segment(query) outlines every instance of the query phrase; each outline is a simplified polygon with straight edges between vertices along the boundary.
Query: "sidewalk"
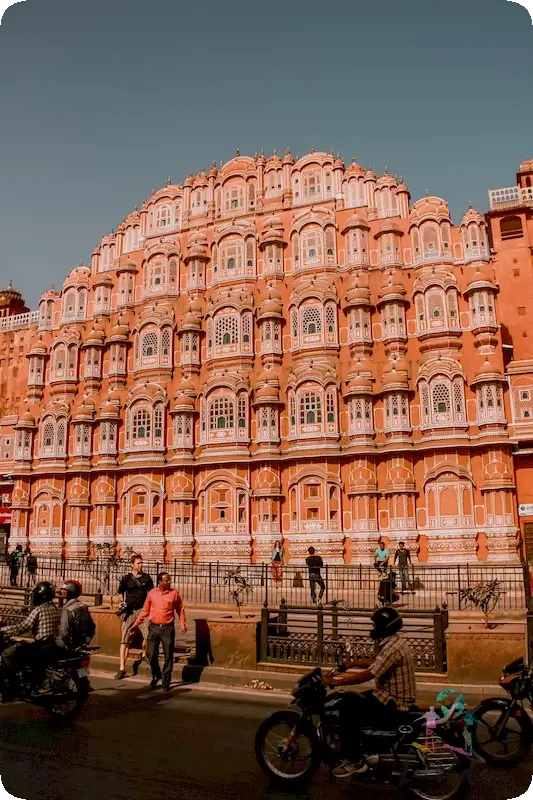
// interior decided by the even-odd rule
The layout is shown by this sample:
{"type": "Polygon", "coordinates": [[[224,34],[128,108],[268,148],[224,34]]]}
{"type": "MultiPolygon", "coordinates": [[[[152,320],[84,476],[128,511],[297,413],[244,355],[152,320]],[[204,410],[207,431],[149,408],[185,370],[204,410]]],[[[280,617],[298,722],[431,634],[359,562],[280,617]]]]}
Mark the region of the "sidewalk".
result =
{"type": "MultiPolygon", "coordinates": [[[[210,687],[246,689],[246,685],[255,680],[269,684],[277,694],[283,695],[288,701],[292,691],[298,680],[312,668],[305,669],[295,668],[290,671],[271,671],[267,667],[250,670],[229,669],[215,666],[200,667],[177,661],[174,666],[173,680],[194,683],[200,683],[210,687]]],[[[445,676],[428,676],[417,680],[417,701],[426,704],[434,703],[440,690],[450,685],[445,676]]],[[[460,684],[451,687],[459,692],[463,692],[469,705],[475,705],[483,698],[489,696],[506,696],[504,690],[497,685],[460,684]]],[[[102,673],[110,677],[116,673],[118,666],[117,658],[95,654],[91,660],[91,672],[102,673]]],[[[143,661],[139,670],[138,677],[149,682],[151,678],[149,666],[143,661]]],[[[272,692],[253,689],[246,690],[256,694],[266,695],[272,692]]],[[[372,684],[361,685],[362,690],[372,687],[372,684]]],[[[116,682],[119,687],[122,682],[116,682]]],[[[132,661],[128,665],[130,669],[132,661]]]]}

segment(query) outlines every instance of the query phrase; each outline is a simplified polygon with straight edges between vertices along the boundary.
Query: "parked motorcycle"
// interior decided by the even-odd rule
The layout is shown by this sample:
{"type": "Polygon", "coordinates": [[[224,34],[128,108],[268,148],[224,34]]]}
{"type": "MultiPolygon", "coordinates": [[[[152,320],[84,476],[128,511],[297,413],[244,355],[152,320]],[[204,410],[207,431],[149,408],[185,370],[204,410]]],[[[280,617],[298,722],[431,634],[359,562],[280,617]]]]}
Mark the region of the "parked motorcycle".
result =
{"type": "MultiPolygon", "coordinates": [[[[66,650],[64,656],[60,653],[58,661],[52,666],[48,667],[46,673],[52,688],[51,692],[40,695],[35,687],[32,665],[25,665],[17,672],[16,679],[13,689],[16,699],[42,707],[55,722],[64,723],[71,721],[79,715],[86,703],[91,690],[89,678],[89,669],[91,654],[99,650],[99,647],[84,647],[71,652],[66,650]]],[[[0,655],[6,648],[10,639],[4,635],[0,634],[0,655]]],[[[3,674],[0,659],[0,694],[4,683],[3,674]]]]}
{"type": "Polygon", "coordinates": [[[473,712],[474,722],[472,737],[473,749],[489,764],[501,766],[513,766],[521,762],[528,754],[533,743],[533,725],[524,704],[526,700],[533,704],[533,671],[524,662],[522,657],[504,666],[499,684],[509,693],[510,698],[488,698],[480,703],[473,712]]]}
{"type": "MultiPolygon", "coordinates": [[[[422,800],[456,800],[469,786],[471,759],[460,752],[462,720],[455,731],[453,720],[448,719],[445,726],[448,734],[453,738],[455,747],[450,748],[443,737],[434,730],[430,731],[423,711],[415,706],[409,712],[398,712],[394,728],[365,730],[361,731],[365,758],[369,768],[365,773],[355,776],[357,780],[372,785],[391,785],[408,790],[422,800]]],[[[275,712],[260,725],[255,738],[255,753],[259,764],[270,777],[286,786],[309,781],[324,762],[331,770],[342,760],[342,746],[338,708],[343,701],[343,692],[329,691],[323,682],[321,668],[316,668],[300,680],[293,694],[292,708],[275,712]]]]}

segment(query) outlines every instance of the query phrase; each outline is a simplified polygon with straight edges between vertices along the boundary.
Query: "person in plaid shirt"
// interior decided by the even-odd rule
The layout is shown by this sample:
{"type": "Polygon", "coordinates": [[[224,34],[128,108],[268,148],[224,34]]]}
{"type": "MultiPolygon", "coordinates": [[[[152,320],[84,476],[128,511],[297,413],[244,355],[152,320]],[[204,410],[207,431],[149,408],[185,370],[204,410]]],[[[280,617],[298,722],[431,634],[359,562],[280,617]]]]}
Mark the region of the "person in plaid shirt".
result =
{"type": "MultiPolygon", "coordinates": [[[[2,632],[9,636],[19,636],[25,633],[31,632],[35,642],[18,642],[5,649],[2,656],[4,686],[2,690],[2,702],[9,702],[13,695],[13,686],[18,670],[26,663],[32,663],[34,670],[34,681],[36,686],[40,686],[43,682],[46,668],[55,650],[55,640],[59,632],[60,612],[53,602],[55,595],[54,587],[48,582],[41,582],[35,588],[33,594],[33,609],[27,617],[19,623],[2,627],[2,632]]],[[[46,692],[49,687],[43,687],[41,691],[46,692]]]]}
{"type": "Polygon", "coordinates": [[[376,610],[371,617],[374,627],[370,634],[371,638],[380,643],[379,655],[371,662],[351,662],[346,664],[346,668],[359,667],[358,671],[337,676],[331,675],[324,677],[324,683],[331,686],[360,684],[375,679],[375,690],[362,693],[346,693],[343,699],[340,720],[346,759],[332,771],[336,777],[345,778],[364,772],[369,768],[362,756],[360,743],[355,735],[357,727],[383,725],[398,711],[406,711],[415,702],[416,692],[415,669],[410,648],[406,640],[398,635],[403,625],[403,621],[395,608],[384,607],[376,610]]]}

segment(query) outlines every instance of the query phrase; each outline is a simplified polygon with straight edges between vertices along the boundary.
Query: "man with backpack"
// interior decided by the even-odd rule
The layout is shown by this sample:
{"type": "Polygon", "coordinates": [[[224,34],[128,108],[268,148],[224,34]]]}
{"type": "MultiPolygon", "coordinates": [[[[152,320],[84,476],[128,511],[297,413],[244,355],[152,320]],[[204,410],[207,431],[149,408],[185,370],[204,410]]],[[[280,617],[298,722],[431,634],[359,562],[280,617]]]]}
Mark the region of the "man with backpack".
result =
{"type": "Polygon", "coordinates": [[[26,588],[29,588],[31,586],[35,586],[36,582],[36,578],[37,568],[38,564],[36,556],[32,554],[30,547],[27,547],[25,552],[26,560],[26,569],[27,577],[26,588]]]}
{"type": "Polygon", "coordinates": [[[96,631],[96,627],[89,610],[87,606],[79,600],[82,593],[82,586],[77,580],[68,580],[61,588],[66,601],[62,609],[57,644],[61,647],[71,650],[75,650],[90,643],[96,631]]]}
{"type": "Polygon", "coordinates": [[[17,586],[18,579],[18,575],[22,564],[23,555],[22,550],[22,545],[19,544],[11,553],[8,560],[9,565],[10,569],[10,586],[17,586]]]}

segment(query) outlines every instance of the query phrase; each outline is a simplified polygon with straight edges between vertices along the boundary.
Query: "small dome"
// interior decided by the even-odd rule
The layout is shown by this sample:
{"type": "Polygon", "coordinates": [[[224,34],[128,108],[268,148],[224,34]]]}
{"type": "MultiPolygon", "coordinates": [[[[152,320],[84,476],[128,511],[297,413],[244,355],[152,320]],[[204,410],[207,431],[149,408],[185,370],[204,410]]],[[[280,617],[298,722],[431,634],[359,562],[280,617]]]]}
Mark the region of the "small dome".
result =
{"type": "Polygon", "coordinates": [[[14,427],[21,428],[32,428],[36,427],[36,422],[34,417],[28,410],[20,415],[16,426],[14,427]]]}
{"type": "Polygon", "coordinates": [[[370,230],[370,227],[367,221],[359,214],[353,213],[346,222],[342,231],[343,235],[347,231],[354,228],[362,228],[366,230],[370,230]]]}
{"type": "Polygon", "coordinates": [[[189,409],[194,410],[195,404],[193,397],[178,390],[174,396],[174,409],[178,408],[181,409],[189,409]]]}
{"type": "Polygon", "coordinates": [[[97,277],[94,282],[94,286],[105,286],[112,287],[113,283],[112,279],[106,274],[101,275],[97,277]]]}
{"type": "Polygon", "coordinates": [[[357,374],[350,377],[347,387],[346,395],[355,394],[372,394],[373,390],[372,387],[372,383],[370,379],[360,374],[357,374]]]}
{"type": "Polygon", "coordinates": [[[294,165],[295,161],[293,156],[289,149],[287,147],[287,149],[282,162],[284,164],[294,165]]]}
{"type": "Polygon", "coordinates": [[[276,370],[270,369],[265,369],[259,374],[258,379],[258,384],[269,383],[279,387],[279,378],[278,374],[276,370]]]}
{"type": "Polygon", "coordinates": [[[503,382],[504,378],[500,369],[488,359],[487,357],[480,367],[474,372],[474,379],[472,382],[472,386],[478,383],[493,382],[503,382]]]}
{"type": "Polygon", "coordinates": [[[406,290],[403,284],[403,275],[397,270],[391,270],[384,274],[386,275],[380,290],[379,296],[382,301],[386,299],[402,298],[406,294],[406,290]]]}
{"type": "Polygon", "coordinates": [[[107,400],[102,405],[100,409],[100,416],[107,416],[105,417],[114,416],[118,416],[118,411],[117,406],[107,400]]]}
{"type": "Polygon", "coordinates": [[[89,333],[84,343],[83,342],[84,346],[91,345],[103,345],[105,338],[105,334],[101,329],[93,328],[89,333]]]}
{"type": "Polygon", "coordinates": [[[376,183],[376,188],[387,187],[396,187],[396,179],[387,172],[386,173],[379,178],[376,183]]]}
{"type": "Polygon", "coordinates": [[[483,215],[477,210],[470,206],[466,213],[463,216],[461,222],[461,226],[467,226],[469,223],[474,222],[480,224],[484,224],[485,222],[483,215]]]}
{"type": "Polygon", "coordinates": [[[256,389],[255,395],[256,401],[277,401],[279,398],[279,387],[274,386],[267,384],[256,389]]]}
{"type": "Polygon", "coordinates": [[[29,351],[28,356],[45,356],[48,352],[46,347],[41,339],[38,339],[29,351]]]}
{"type": "Polygon", "coordinates": [[[409,217],[410,223],[416,222],[420,222],[427,219],[433,219],[437,221],[444,220],[450,221],[450,214],[448,205],[442,198],[426,196],[426,197],[416,202],[413,206],[409,217]]]}
{"type": "Polygon", "coordinates": [[[183,185],[189,187],[193,185],[194,181],[192,174],[189,174],[187,178],[186,178],[183,185]]]}
{"type": "Polygon", "coordinates": [[[355,161],[355,157],[353,157],[350,164],[345,171],[345,175],[360,174],[366,173],[362,166],[355,161]]]}
{"type": "Polygon", "coordinates": [[[267,164],[267,168],[270,167],[277,167],[281,165],[282,164],[282,160],[281,159],[277,154],[276,150],[274,150],[274,152],[272,156],[268,159],[267,164]]]}
{"type": "Polygon", "coordinates": [[[195,396],[197,394],[195,386],[191,379],[184,379],[180,384],[177,390],[186,394],[191,394],[195,396]]]}
{"type": "Polygon", "coordinates": [[[216,165],[216,162],[213,162],[210,169],[208,174],[210,178],[211,177],[216,177],[218,173],[216,165]]]}
{"type": "Polygon", "coordinates": [[[402,358],[401,358],[389,363],[382,371],[382,384],[384,389],[400,388],[405,389],[409,388],[407,365],[407,362],[402,358]]]}
{"type": "Polygon", "coordinates": [[[370,168],[365,171],[365,180],[376,180],[376,175],[374,171],[370,168]]]}

